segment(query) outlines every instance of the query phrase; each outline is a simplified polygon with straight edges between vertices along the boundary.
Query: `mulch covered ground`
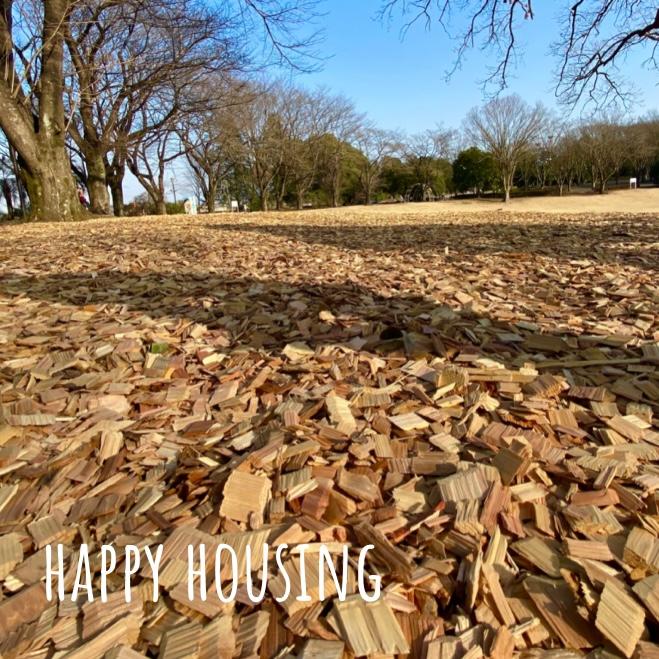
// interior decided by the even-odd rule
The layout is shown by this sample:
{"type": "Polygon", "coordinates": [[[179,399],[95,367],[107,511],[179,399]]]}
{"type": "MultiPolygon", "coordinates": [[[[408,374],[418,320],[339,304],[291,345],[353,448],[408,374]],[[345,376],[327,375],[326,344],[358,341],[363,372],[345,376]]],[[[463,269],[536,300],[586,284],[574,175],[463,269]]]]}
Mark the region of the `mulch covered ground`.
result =
{"type": "MultiPolygon", "coordinates": [[[[2,226],[0,259],[0,653],[4,657],[355,657],[579,656],[600,647],[617,656],[655,657],[659,610],[659,290],[659,220],[640,215],[407,214],[404,207],[373,211],[87,221],[80,224],[2,226]],[[289,546],[283,557],[292,581],[290,598],[276,603],[282,580],[271,570],[263,603],[255,605],[248,599],[243,569],[234,603],[187,598],[187,545],[233,546],[242,569],[248,546],[258,554],[263,543],[289,546]],[[133,601],[125,603],[123,561],[108,581],[109,603],[70,600],[82,543],[89,547],[95,591],[100,587],[100,545],[154,547],[164,543],[157,603],[152,601],[153,581],[146,560],[133,581],[133,601]],[[312,582],[309,601],[299,601],[299,544],[315,557],[322,543],[338,558],[349,547],[348,597],[342,602],[329,587],[322,602],[312,582]],[[44,584],[46,546],[65,544],[66,602],[47,601],[44,584]],[[361,600],[356,581],[359,549],[370,543],[367,570],[382,577],[382,598],[372,605],[361,600]]],[[[255,565],[254,582],[265,578],[255,565]]]]}

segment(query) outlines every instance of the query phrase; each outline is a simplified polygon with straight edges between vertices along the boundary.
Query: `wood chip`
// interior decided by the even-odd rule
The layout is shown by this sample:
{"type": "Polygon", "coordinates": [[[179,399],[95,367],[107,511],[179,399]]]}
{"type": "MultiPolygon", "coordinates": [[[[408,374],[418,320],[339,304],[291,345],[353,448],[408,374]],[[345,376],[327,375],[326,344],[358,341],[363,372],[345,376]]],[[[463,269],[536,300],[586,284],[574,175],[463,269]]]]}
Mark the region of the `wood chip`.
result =
{"type": "Polygon", "coordinates": [[[235,470],[229,477],[224,488],[222,504],[220,508],[220,514],[236,521],[248,522],[251,515],[255,513],[262,516],[269,498],[272,484],[267,478],[235,470]]]}
{"type": "Polygon", "coordinates": [[[334,607],[328,619],[338,634],[345,639],[352,652],[357,656],[363,656],[405,654],[409,653],[409,645],[395,616],[387,604],[383,600],[373,603],[366,603],[359,596],[349,598],[343,602],[335,602],[334,607]]]}
{"type": "Polygon", "coordinates": [[[644,627],[645,614],[643,610],[631,596],[627,594],[622,586],[616,584],[615,580],[611,579],[605,585],[598,604],[595,625],[602,633],[608,639],[627,657],[631,657],[643,633],[644,627]]]}

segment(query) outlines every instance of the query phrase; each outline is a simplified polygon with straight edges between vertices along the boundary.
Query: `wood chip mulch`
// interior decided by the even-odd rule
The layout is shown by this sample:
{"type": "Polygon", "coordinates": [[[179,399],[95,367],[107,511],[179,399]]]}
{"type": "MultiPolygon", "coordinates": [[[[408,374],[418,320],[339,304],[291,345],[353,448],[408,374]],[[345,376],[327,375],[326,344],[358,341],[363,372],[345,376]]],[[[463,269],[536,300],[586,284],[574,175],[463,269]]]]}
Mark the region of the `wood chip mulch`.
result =
{"type": "MultiPolygon", "coordinates": [[[[72,224],[4,226],[0,248],[0,651],[2,657],[339,658],[356,656],[437,659],[495,657],[659,656],[659,429],[659,220],[646,215],[409,214],[395,207],[388,211],[171,218],[111,219],[72,224]],[[282,581],[271,571],[263,604],[250,603],[244,573],[232,603],[187,598],[186,546],[230,544],[243,568],[246,551],[267,542],[273,552],[283,543],[293,596],[277,603],[282,581]],[[46,546],[65,545],[66,589],[70,595],[82,543],[90,548],[94,590],[100,589],[100,547],[113,544],[121,555],[116,573],[108,578],[109,601],[47,601],[44,585],[46,546]],[[348,598],[311,587],[309,601],[300,601],[299,544],[314,554],[323,543],[336,558],[349,547],[348,598]],[[145,561],[133,581],[132,602],[125,602],[123,546],[154,547],[163,544],[158,601],[152,602],[153,577],[145,561]],[[367,570],[382,577],[382,598],[371,605],[359,597],[356,581],[358,550],[370,543],[367,570]]],[[[264,576],[254,564],[255,588],[264,576]]]]}

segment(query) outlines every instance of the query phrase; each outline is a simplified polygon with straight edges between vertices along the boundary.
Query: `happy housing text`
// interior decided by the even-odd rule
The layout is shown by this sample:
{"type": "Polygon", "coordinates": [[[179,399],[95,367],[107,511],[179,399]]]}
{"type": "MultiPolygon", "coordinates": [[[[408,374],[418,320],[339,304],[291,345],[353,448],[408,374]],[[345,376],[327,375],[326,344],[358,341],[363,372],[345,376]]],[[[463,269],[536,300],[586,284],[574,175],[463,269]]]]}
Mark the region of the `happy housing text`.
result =
{"type": "MultiPolygon", "coordinates": [[[[268,592],[280,603],[292,598],[301,601],[320,601],[335,594],[341,602],[350,594],[357,593],[367,602],[375,602],[380,598],[381,580],[379,575],[366,573],[366,563],[374,545],[368,545],[360,549],[358,555],[350,555],[348,546],[329,548],[325,545],[298,545],[292,548],[285,544],[278,545],[272,554],[266,542],[258,553],[248,545],[240,561],[235,548],[221,543],[214,552],[208,552],[205,545],[187,545],[187,593],[190,601],[215,597],[224,603],[235,601],[240,587],[244,582],[247,598],[256,605],[264,600],[268,592]],[[289,571],[292,562],[284,559],[289,554],[294,555],[294,573],[289,571]]],[[[80,545],[75,562],[75,577],[72,583],[66,579],[65,548],[60,544],[46,547],[46,566],[45,583],[47,600],[84,599],[91,602],[97,598],[106,603],[110,592],[116,592],[116,578],[111,579],[115,587],[109,588],[111,575],[123,575],[123,588],[126,603],[131,601],[133,586],[143,580],[145,572],[152,581],[152,601],[157,601],[160,595],[159,575],[163,556],[163,545],[141,548],[135,545],[127,545],[118,550],[112,545],[102,545],[99,552],[90,552],[88,545],[80,545]],[[68,584],[71,593],[65,592],[68,584]]]]}

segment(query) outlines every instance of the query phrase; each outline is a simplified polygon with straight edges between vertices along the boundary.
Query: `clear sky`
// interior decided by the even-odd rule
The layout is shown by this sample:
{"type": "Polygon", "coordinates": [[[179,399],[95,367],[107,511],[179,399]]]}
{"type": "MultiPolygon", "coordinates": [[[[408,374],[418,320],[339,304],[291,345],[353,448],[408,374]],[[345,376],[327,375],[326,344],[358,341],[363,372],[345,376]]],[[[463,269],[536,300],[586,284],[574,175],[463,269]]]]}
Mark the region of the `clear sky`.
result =
{"type": "MultiPolygon", "coordinates": [[[[467,111],[484,100],[480,83],[485,77],[491,56],[478,50],[469,51],[464,65],[447,84],[444,74],[453,64],[455,43],[450,40],[436,21],[428,31],[423,23],[417,23],[401,40],[400,29],[404,22],[400,18],[388,27],[377,18],[379,0],[328,0],[325,4],[327,15],[323,21],[326,28],[325,51],[333,56],[319,73],[303,76],[303,81],[310,85],[321,84],[343,93],[354,101],[358,109],[367,113],[379,124],[386,128],[400,128],[412,133],[441,123],[458,129],[467,111]]],[[[555,106],[552,81],[555,61],[549,52],[551,43],[556,39],[559,27],[556,14],[563,1],[553,0],[534,4],[536,15],[533,21],[524,21],[518,34],[524,52],[510,85],[510,92],[516,92],[531,102],[539,100],[551,107],[555,106]]],[[[643,104],[634,114],[641,114],[653,109],[659,110],[659,90],[656,72],[639,68],[644,56],[638,53],[621,67],[642,91],[643,104]]]]}
{"type": "MultiPolygon", "coordinates": [[[[317,73],[298,75],[298,82],[309,87],[324,86],[353,100],[358,110],[365,113],[383,128],[398,129],[413,133],[442,124],[448,128],[459,128],[466,113],[484,100],[481,82],[486,76],[492,56],[477,49],[468,52],[462,67],[447,83],[445,73],[453,65],[455,45],[436,22],[427,31],[424,24],[418,22],[402,39],[400,29],[405,22],[400,17],[389,26],[377,17],[380,0],[325,0],[322,25],[325,29],[325,40],[319,48],[328,58],[317,73]]],[[[556,63],[549,51],[560,29],[555,14],[564,1],[552,0],[535,5],[536,16],[533,21],[524,21],[518,34],[521,56],[511,79],[509,91],[518,93],[530,102],[541,101],[550,107],[555,107],[552,81],[556,63]]],[[[656,72],[642,69],[643,54],[637,53],[622,67],[639,90],[641,103],[633,111],[636,116],[659,108],[659,90],[656,72]]],[[[139,184],[128,175],[126,182],[126,199],[142,192],[139,184]]],[[[188,194],[184,173],[178,166],[176,175],[179,198],[188,194]]]]}

